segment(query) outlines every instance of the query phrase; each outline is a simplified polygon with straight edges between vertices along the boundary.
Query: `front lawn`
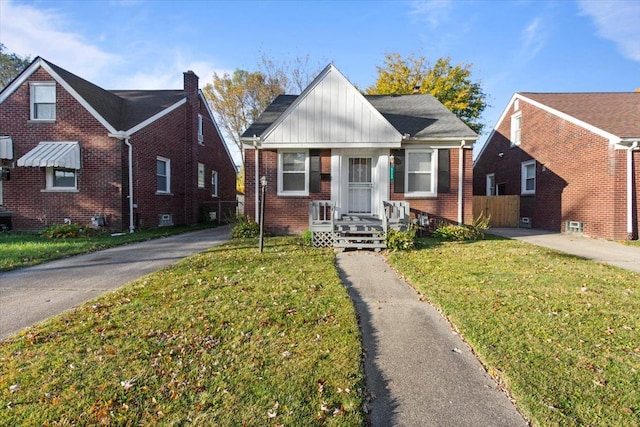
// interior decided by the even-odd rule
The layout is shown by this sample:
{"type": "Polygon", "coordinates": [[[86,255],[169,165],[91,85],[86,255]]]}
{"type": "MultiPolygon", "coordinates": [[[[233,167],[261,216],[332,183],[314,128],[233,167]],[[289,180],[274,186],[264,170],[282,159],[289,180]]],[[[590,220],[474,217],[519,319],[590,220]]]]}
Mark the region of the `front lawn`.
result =
{"type": "Polygon", "coordinates": [[[239,240],[211,249],[43,323],[0,343],[0,425],[174,425],[265,426],[269,425],[306,426],[364,426],[360,337],[354,308],[335,270],[333,250],[304,248],[296,238],[271,238],[266,241],[264,254],[258,254],[256,240],[239,240]]]}
{"type": "Polygon", "coordinates": [[[47,238],[38,233],[0,233],[0,271],[6,271],[38,264],[48,261],[131,243],[144,241],[211,227],[210,223],[205,225],[165,227],[152,229],[138,230],[134,233],[120,233],[114,236],[107,233],[100,233],[90,237],[64,238],[47,238]]]}
{"type": "Polygon", "coordinates": [[[422,239],[417,251],[390,253],[388,257],[393,266],[412,283],[415,288],[442,310],[470,344],[493,376],[510,389],[521,411],[532,420],[534,425],[549,426],[623,426],[640,425],[640,274],[582,259],[514,240],[506,240],[489,236],[487,240],[468,243],[445,242],[434,239],[422,239]]]}

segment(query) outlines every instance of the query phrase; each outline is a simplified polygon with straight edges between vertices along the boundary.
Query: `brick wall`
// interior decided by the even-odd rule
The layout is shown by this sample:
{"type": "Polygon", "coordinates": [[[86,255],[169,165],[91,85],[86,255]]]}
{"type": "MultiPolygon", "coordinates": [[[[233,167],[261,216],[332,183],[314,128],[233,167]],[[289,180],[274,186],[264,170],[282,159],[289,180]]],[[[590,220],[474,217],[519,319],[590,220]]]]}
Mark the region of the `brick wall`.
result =
{"type": "MultiPolygon", "coordinates": [[[[60,224],[67,218],[76,223],[89,225],[96,212],[105,214],[109,227],[120,229],[122,225],[122,175],[121,148],[118,142],[108,137],[105,128],[92,116],[69,94],[60,85],[56,85],[57,106],[55,123],[30,122],[30,99],[29,86],[26,82],[0,105],[0,134],[11,136],[13,140],[15,162],[42,141],[79,141],[81,148],[81,168],[77,174],[78,192],[45,192],[45,168],[27,167],[16,167],[11,170],[11,180],[3,182],[4,200],[3,209],[13,213],[13,228],[19,230],[40,230],[52,224],[60,224]]],[[[54,80],[42,68],[29,77],[28,82],[54,80]]]]}
{"type": "Polygon", "coordinates": [[[474,194],[486,195],[486,174],[495,173],[496,184],[504,184],[507,194],[521,194],[521,162],[536,159],[536,193],[532,196],[522,195],[520,216],[532,217],[532,227],[554,231],[565,231],[566,220],[584,222],[584,234],[595,238],[620,239],[628,238],[626,231],[626,151],[615,150],[606,139],[583,128],[520,100],[522,115],[521,146],[510,147],[510,111],[487,143],[481,157],[477,160],[474,172],[474,194]]]}
{"type": "MultiPolygon", "coordinates": [[[[310,193],[309,196],[277,198],[277,151],[260,150],[260,168],[258,178],[265,175],[268,181],[265,214],[265,227],[273,233],[282,234],[302,233],[309,228],[309,203],[313,200],[331,200],[331,181],[327,179],[322,179],[319,193],[310,193]]],[[[458,169],[459,149],[450,150],[451,179],[450,192],[431,199],[409,199],[411,208],[425,211],[434,216],[457,223],[458,209],[458,190],[459,186],[458,169]]],[[[250,218],[255,220],[255,149],[245,149],[245,214],[250,218]]],[[[473,220],[472,201],[472,150],[463,150],[464,154],[463,203],[463,221],[470,224],[473,220]]],[[[321,174],[331,174],[331,149],[320,150],[321,164],[321,174]]],[[[404,200],[403,194],[394,194],[392,185],[390,190],[391,200],[404,200]]]]}

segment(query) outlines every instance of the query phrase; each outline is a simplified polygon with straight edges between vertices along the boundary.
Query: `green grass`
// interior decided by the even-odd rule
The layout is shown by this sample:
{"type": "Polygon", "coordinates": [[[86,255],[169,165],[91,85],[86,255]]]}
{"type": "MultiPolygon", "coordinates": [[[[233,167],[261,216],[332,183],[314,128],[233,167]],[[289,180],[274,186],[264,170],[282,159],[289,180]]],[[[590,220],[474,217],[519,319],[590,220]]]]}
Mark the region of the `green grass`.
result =
{"type": "Polygon", "coordinates": [[[258,253],[256,240],[238,240],[209,250],[56,317],[0,343],[0,425],[208,425],[231,426],[301,425],[364,426],[360,337],[354,308],[335,268],[333,250],[304,248],[296,238],[271,238],[266,241],[263,255],[258,253]]]}
{"type": "Polygon", "coordinates": [[[116,246],[158,238],[167,236],[211,227],[211,225],[199,225],[195,226],[180,226],[141,230],[134,233],[128,233],[118,236],[112,236],[106,233],[89,237],[67,238],[46,238],[37,233],[0,233],[0,271],[6,271],[38,264],[48,261],[116,246]]]}
{"type": "Polygon", "coordinates": [[[640,426],[640,275],[517,241],[489,237],[488,240],[466,243],[443,242],[433,239],[422,239],[417,251],[389,253],[391,264],[412,283],[415,288],[442,310],[470,344],[493,376],[510,390],[520,409],[537,426],[640,426]]]}

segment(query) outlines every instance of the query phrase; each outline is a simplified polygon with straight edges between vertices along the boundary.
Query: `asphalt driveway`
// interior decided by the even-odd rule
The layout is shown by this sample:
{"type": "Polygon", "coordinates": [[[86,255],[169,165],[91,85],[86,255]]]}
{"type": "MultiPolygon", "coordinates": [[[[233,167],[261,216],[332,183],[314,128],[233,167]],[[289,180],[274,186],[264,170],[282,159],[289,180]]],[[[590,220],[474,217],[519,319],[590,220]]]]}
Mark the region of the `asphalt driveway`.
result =
{"type": "Polygon", "coordinates": [[[223,226],[139,243],[116,247],[84,255],[71,257],[17,270],[0,273],[0,340],[38,322],[65,311],[109,291],[117,288],[174,263],[184,258],[230,240],[230,226],[223,226]]]}

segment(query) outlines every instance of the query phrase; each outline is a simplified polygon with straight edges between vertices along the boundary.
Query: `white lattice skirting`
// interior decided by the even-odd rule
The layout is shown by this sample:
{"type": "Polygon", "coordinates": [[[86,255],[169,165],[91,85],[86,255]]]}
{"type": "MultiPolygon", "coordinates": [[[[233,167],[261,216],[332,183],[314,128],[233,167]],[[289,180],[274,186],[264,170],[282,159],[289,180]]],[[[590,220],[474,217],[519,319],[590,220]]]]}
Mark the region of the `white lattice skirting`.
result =
{"type": "Polygon", "coordinates": [[[312,234],[312,246],[317,247],[333,247],[335,240],[335,233],[331,231],[324,231],[320,232],[314,231],[312,234]]]}

